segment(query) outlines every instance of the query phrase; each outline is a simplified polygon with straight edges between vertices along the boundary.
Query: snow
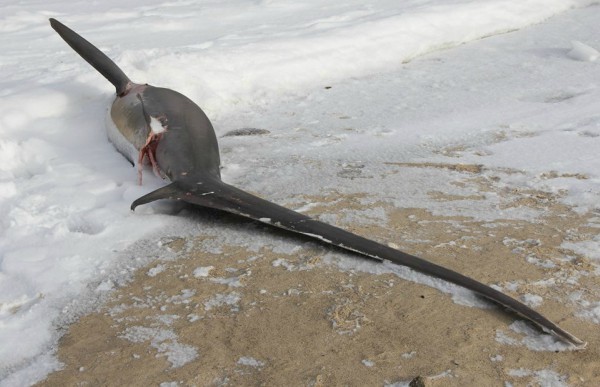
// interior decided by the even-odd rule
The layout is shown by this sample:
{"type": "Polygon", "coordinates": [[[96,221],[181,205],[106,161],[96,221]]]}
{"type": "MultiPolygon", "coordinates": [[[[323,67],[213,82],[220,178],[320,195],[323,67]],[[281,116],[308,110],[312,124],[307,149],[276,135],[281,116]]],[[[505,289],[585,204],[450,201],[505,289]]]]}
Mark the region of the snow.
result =
{"type": "Polygon", "coordinates": [[[499,355],[491,356],[490,359],[492,362],[500,362],[504,360],[504,358],[503,356],[498,354],[499,355]]]}
{"type": "Polygon", "coordinates": [[[205,310],[209,311],[215,308],[223,306],[231,306],[230,311],[234,312],[239,310],[238,304],[241,299],[240,294],[236,292],[232,292],[227,294],[218,293],[213,296],[204,303],[205,310]]]}
{"type": "Polygon", "coordinates": [[[528,377],[532,377],[537,382],[536,384],[541,386],[548,387],[565,387],[569,385],[567,384],[568,376],[566,375],[561,375],[554,371],[549,369],[545,369],[534,371],[522,368],[517,369],[509,369],[507,373],[511,376],[519,378],[528,377]]]}
{"type": "Polygon", "coordinates": [[[173,368],[178,368],[192,361],[198,357],[196,348],[178,342],[176,334],[170,330],[158,328],[153,328],[138,326],[128,327],[121,337],[135,343],[150,341],[152,346],[158,350],[158,357],[166,356],[168,360],[173,368]]]}
{"type": "Polygon", "coordinates": [[[245,357],[240,357],[237,362],[238,365],[241,365],[251,367],[259,368],[263,366],[264,366],[264,362],[263,362],[252,357],[243,356],[245,357]]]}
{"type": "Polygon", "coordinates": [[[213,266],[208,266],[204,267],[200,267],[196,268],[193,272],[194,277],[199,278],[204,277],[208,277],[211,270],[215,269],[214,268],[213,266]]]}
{"type": "MultiPolygon", "coordinates": [[[[459,161],[522,171],[506,177],[511,184],[569,194],[563,200],[583,211],[594,208],[599,198],[600,92],[597,59],[599,7],[570,11],[598,2],[581,0],[452,0],[370,1],[346,0],[329,4],[314,0],[190,2],[132,1],[125,5],[114,0],[100,2],[30,0],[0,5],[0,98],[0,271],[0,385],[27,385],[60,366],[53,354],[61,328],[102,300],[103,295],[139,267],[175,254],[156,241],[169,235],[224,234],[216,243],[244,243],[256,249],[269,243],[282,251],[294,251],[296,245],[279,237],[257,234],[256,229],[225,230],[189,215],[174,203],[153,203],[129,212],[131,201],[165,183],[145,171],[143,187],[137,185],[136,170],[106,141],[106,112],[114,93],[113,87],[79,57],[49,27],[47,17],[58,18],[106,51],[132,79],[176,89],[200,104],[212,120],[219,136],[238,128],[268,128],[268,135],[220,138],[224,180],[284,204],[294,203],[297,193],[309,194],[366,192],[365,178],[382,175],[381,161],[446,161],[431,149],[467,143],[459,161]],[[550,169],[565,177],[545,180],[539,176],[550,169]],[[488,39],[480,39],[520,29],[524,30],[488,39]]],[[[490,194],[482,201],[465,201],[449,206],[431,200],[426,193],[433,187],[456,195],[472,193],[472,188],[449,185],[447,171],[433,170],[424,172],[404,171],[377,181],[377,197],[397,206],[429,208],[435,214],[471,216],[485,221],[500,218],[530,219],[538,213],[521,208],[497,210],[497,199],[490,194]]],[[[157,339],[158,331],[146,335],[176,366],[195,355],[194,349],[157,339]]],[[[371,213],[344,213],[345,220],[385,221],[385,214],[375,208],[371,213]]],[[[235,309],[239,294],[217,294],[205,308],[228,305],[235,309]]],[[[338,263],[342,267],[363,270],[397,270],[386,265],[362,267],[354,261],[338,263]]],[[[446,289],[467,305],[477,304],[457,289],[446,289]]],[[[432,284],[430,280],[399,270],[398,276],[432,284]]],[[[581,251],[597,248],[598,240],[578,243],[581,251]]],[[[310,209],[312,203],[301,203],[296,207],[310,209]]],[[[160,263],[148,275],[160,274],[160,263]]]]}
{"type": "Polygon", "coordinates": [[[367,367],[369,367],[369,368],[374,366],[376,364],[372,361],[367,359],[364,359],[360,362],[367,367]]]}
{"type": "Polygon", "coordinates": [[[241,283],[240,277],[231,277],[229,278],[211,278],[211,282],[226,285],[229,287],[241,287],[245,286],[241,283]]]}
{"type": "Polygon", "coordinates": [[[158,265],[148,270],[147,275],[151,277],[154,277],[162,272],[166,269],[166,266],[162,264],[158,264],[158,265]]]}
{"type": "Polygon", "coordinates": [[[590,61],[590,62],[594,61],[600,57],[600,53],[595,49],[581,42],[577,41],[572,41],[572,50],[568,52],[568,56],[576,60],[583,61],[590,61]]]}
{"type": "Polygon", "coordinates": [[[514,337],[517,335],[511,334],[509,335],[502,330],[496,331],[496,341],[505,345],[516,346],[524,345],[529,349],[533,351],[561,351],[574,350],[574,348],[560,341],[556,338],[550,335],[542,334],[524,321],[518,320],[509,325],[509,328],[520,337],[514,337]]]}
{"type": "Polygon", "coordinates": [[[328,253],[322,261],[333,264],[344,270],[356,270],[376,274],[392,273],[403,279],[428,285],[450,295],[455,303],[466,306],[474,306],[482,308],[490,308],[491,304],[473,292],[448,282],[421,273],[404,266],[400,266],[387,261],[381,263],[371,260],[360,260],[356,259],[352,260],[342,258],[335,254],[328,253]]]}
{"type": "Polygon", "coordinates": [[[525,294],[521,297],[523,302],[527,305],[534,308],[539,306],[543,303],[543,299],[541,296],[529,293],[528,293],[526,294],[525,294]]]}

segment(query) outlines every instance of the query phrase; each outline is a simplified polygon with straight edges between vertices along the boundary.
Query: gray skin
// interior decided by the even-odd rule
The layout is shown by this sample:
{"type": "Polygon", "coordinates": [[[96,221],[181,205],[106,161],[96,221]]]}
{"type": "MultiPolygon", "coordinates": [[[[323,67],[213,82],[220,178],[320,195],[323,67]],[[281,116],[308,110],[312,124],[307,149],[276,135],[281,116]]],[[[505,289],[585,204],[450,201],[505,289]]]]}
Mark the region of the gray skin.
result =
{"type": "MultiPolygon", "coordinates": [[[[189,99],[183,95],[173,90],[146,85],[132,84],[127,94],[116,98],[111,109],[111,119],[119,131],[125,138],[138,152],[144,147],[152,133],[150,122],[152,118],[161,123],[164,130],[159,136],[154,154],[160,172],[172,181],[187,180],[191,178],[196,182],[201,178],[196,175],[207,175],[220,180],[220,160],[216,136],[213,128],[208,118],[201,109],[189,99]]],[[[127,158],[131,158],[130,150],[117,140],[112,141],[127,158]]]]}
{"type": "Polygon", "coordinates": [[[203,111],[192,101],[176,91],[131,82],[117,65],[90,43],[55,19],[50,19],[51,25],[68,44],[115,86],[117,95],[111,110],[111,117],[116,130],[109,132],[109,138],[121,153],[133,163],[137,160],[141,183],[141,166],[147,159],[158,175],[168,178],[171,183],[134,201],[131,208],[160,199],[182,200],[199,206],[212,208],[243,216],[309,237],[359,255],[380,261],[387,260],[464,287],[524,318],[543,330],[578,349],[584,348],[586,343],[574,336],[526,305],[478,281],[451,270],[379,243],[316,220],[248,193],[221,181],[219,169],[220,161],[217,141],[213,127],[203,111]]]}

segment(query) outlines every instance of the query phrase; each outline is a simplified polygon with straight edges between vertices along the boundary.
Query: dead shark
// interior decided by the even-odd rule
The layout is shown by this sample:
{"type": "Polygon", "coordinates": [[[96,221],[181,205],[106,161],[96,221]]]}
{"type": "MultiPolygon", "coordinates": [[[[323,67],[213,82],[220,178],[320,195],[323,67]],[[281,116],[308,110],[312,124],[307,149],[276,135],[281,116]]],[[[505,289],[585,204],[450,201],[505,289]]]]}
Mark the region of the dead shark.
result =
{"type": "Polygon", "coordinates": [[[563,329],[539,313],[520,302],[478,281],[454,271],[412,255],[319,221],[246,192],[223,182],[220,175],[220,158],[217,140],[212,124],[201,108],[185,96],[173,90],[132,82],[112,60],[85,39],[55,19],[50,19],[51,26],[76,52],[115,86],[117,95],[110,113],[115,128],[109,132],[109,139],[122,154],[131,162],[138,165],[138,178],[141,184],[142,166],[145,161],[150,163],[156,174],[171,180],[169,184],[139,198],[132,203],[131,208],[160,199],[180,200],[200,206],[225,211],[297,233],[378,261],[386,260],[455,284],[470,290],[485,298],[506,308],[533,323],[544,331],[579,349],[584,348],[586,343],[563,329]]]}

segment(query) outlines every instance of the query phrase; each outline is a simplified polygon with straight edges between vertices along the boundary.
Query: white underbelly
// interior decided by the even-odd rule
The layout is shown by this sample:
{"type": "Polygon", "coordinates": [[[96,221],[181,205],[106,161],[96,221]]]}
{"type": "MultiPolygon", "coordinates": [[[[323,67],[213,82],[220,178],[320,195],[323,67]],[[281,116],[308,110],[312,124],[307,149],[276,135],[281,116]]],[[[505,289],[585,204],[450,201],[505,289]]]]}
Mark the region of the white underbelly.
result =
{"type": "Polygon", "coordinates": [[[109,107],[106,114],[105,123],[107,130],[107,135],[110,142],[114,145],[117,150],[133,163],[137,165],[139,151],[135,148],[133,144],[128,141],[119,130],[113,121],[111,117],[111,112],[109,107]]]}

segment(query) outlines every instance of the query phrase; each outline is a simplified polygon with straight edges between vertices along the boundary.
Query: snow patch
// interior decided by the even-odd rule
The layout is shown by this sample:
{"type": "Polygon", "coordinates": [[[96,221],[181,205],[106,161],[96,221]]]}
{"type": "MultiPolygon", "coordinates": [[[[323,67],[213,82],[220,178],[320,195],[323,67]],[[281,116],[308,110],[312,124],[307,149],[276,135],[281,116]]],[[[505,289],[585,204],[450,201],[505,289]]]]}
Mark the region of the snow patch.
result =
{"type": "Polygon", "coordinates": [[[568,56],[573,59],[580,61],[584,61],[591,62],[596,61],[600,57],[600,53],[595,49],[581,42],[577,41],[571,41],[572,49],[568,52],[568,56]]]}
{"type": "Polygon", "coordinates": [[[204,267],[200,267],[196,268],[193,272],[194,277],[199,278],[208,277],[210,273],[214,268],[214,266],[208,266],[204,267]]]}
{"type": "Polygon", "coordinates": [[[218,293],[213,296],[208,300],[204,304],[205,310],[208,311],[221,306],[231,306],[230,310],[233,312],[238,312],[239,308],[238,304],[241,299],[241,295],[235,292],[230,292],[232,293],[224,294],[218,293]]]}
{"type": "Polygon", "coordinates": [[[521,298],[524,303],[529,306],[533,308],[540,306],[543,302],[543,298],[541,296],[532,294],[530,293],[526,293],[528,294],[524,294],[521,298]]]}
{"type": "Polygon", "coordinates": [[[443,292],[451,295],[453,302],[464,306],[477,307],[487,309],[492,307],[489,303],[471,291],[440,279],[429,276],[411,269],[407,267],[398,265],[388,261],[380,262],[376,261],[350,257],[330,253],[324,256],[323,262],[337,266],[340,270],[351,271],[356,270],[379,275],[391,273],[405,280],[427,285],[443,292]]]}
{"type": "Polygon", "coordinates": [[[120,337],[135,343],[150,341],[152,347],[158,350],[157,358],[164,355],[171,364],[172,368],[178,368],[196,359],[198,356],[197,350],[192,346],[182,344],[178,342],[176,334],[171,330],[138,326],[128,327],[120,337]]]}
{"type": "Polygon", "coordinates": [[[240,357],[237,362],[236,364],[251,367],[260,368],[258,367],[262,367],[266,364],[265,363],[252,357],[240,357]]]}
{"type": "Polygon", "coordinates": [[[211,278],[210,281],[219,284],[227,285],[229,287],[234,287],[234,288],[238,287],[242,287],[244,286],[241,281],[239,277],[231,277],[229,278],[211,278]]]}
{"type": "Polygon", "coordinates": [[[150,277],[154,277],[159,274],[163,272],[166,268],[167,267],[163,264],[160,264],[148,270],[147,275],[150,277]]]}
{"type": "Polygon", "coordinates": [[[527,377],[533,377],[538,385],[542,386],[555,387],[567,387],[568,375],[561,375],[554,371],[546,369],[542,370],[534,371],[522,368],[518,369],[509,369],[507,373],[511,376],[520,378],[527,377]]]}
{"type": "Polygon", "coordinates": [[[503,344],[513,346],[525,346],[529,349],[535,351],[563,351],[576,350],[573,346],[567,344],[561,341],[552,335],[543,333],[521,320],[517,320],[508,326],[516,335],[513,334],[509,335],[505,332],[501,330],[496,331],[496,341],[503,344]]]}
{"type": "Polygon", "coordinates": [[[372,361],[367,359],[364,359],[360,362],[362,362],[362,364],[369,368],[374,366],[376,364],[372,361]]]}

